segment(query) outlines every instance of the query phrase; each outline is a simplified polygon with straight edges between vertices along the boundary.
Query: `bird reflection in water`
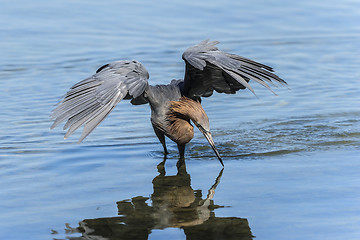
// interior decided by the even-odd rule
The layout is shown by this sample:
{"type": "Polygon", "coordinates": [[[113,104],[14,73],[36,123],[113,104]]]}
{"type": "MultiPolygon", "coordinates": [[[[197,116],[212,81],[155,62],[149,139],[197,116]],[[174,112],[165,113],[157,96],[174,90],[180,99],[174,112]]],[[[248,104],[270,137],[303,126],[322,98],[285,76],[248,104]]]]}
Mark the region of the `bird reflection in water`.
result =
{"type": "Polygon", "coordinates": [[[191,176],[187,173],[185,162],[181,159],[177,164],[178,173],[173,176],[165,176],[165,160],[158,165],[159,175],[153,179],[153,193],[150,198],[152,204],[148,205],[149,198],[140,196],[134,197],[130,200],[117,201],[118,214],[121,216],[106,218],[86,219],[78,223],[79,227],[73,228],[66,224],[67,238],[72,240],[95,239],[147,239],[153,229],[177,228],[183,229],[187,239],[253,239],[247,219],[234,217],[215,217],[214,209],[223,207],[214,204],[212,199],[222,176],[223,168],[220,172],[214,183],[208,191],[206,198],[203,198],[201,190],[194,191],[191,186],[191,176]],[[74,237],[68,236],[74,233],[81,233],[82,237],[74,237]]]}

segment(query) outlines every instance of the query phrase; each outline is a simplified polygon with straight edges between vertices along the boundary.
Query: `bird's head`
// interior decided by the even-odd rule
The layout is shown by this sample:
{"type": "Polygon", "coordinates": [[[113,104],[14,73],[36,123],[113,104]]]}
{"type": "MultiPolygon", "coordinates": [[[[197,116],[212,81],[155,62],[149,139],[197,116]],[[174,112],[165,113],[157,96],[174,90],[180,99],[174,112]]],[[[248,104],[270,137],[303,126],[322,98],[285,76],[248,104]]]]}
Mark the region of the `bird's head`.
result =
{"type": "Polygon", "coordinates": [[[173,117],[179,117],[183,119],[190,120],[194,123],[197,128],[201,131],[207,140],[214,151],[220,162],[224,166],[221,158],[219,153],[216,148],[210,130],[209,120],[207,115],[199,102],[186,97],[181,97],[179,101],[175,101],[171,102],[170,110],[173,117]]]}

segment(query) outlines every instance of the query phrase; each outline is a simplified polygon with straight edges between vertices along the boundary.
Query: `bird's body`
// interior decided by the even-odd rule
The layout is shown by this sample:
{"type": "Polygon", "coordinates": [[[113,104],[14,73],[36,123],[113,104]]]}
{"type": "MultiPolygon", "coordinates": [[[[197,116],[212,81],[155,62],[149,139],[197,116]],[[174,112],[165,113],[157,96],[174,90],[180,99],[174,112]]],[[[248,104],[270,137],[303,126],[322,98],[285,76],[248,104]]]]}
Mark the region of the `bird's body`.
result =
{"type": "Polygon", "coordinates": [[[51,117],[55,120],[52,128],[67,119],[64,129],[69,128],[65,138],[72,134],[75,130],[84,125],[83,133],[79,141],[80,142],[105,118],[122,99],[131,99],[131,103],[136,105],[149,103],[151,110],[151,122],[155,132],[163,146],[165,154],[167,152],[165,136],[177,143],[180,155],[183,159],[185,146],[194,136],[194,130],[192,123],[204,134],[222,164],[220,156],[211,137],[208,117],[201,105],[201,97],[210,97],[214,90],[220,93],[234,93],[239,90],[247,88],[253,92],[252,88],[248,83],[251,79],[271,90],[266,82],[286,84],[284,80],[272,73],[272,68],[248,59],[235,55],[219,51],[215,46],[218,42],[210,42],[206,40],[197,45],[186,50],[183,55],[186,65],[184,80],[174,80],[169,84],[152,86],[148,84],[149,74],[142,64],[136,61],[118,61],[107,64],[98,69],[94,75],[76,84],[69,90],[64,98],[53,112],[51,117]]]}
{"type": "Polygon", "coordinates": [[[162,144],[164,148],[164,152],[167,153],[165,141],[165,136],[169,137],[170,139],[179,144],[185,144],[190,141],[193,137],[193,128],[189,121],[179,118],[175,121],[172,119],[170,119],[170,110],[171,102],[180,100],[182,95],[178,86],[175,82],[173,82],[167,85],[162,85],[150,86],[145,90],[145,94],[147,95],[150,107],[151,107],[151,122],[153,126],[155,132],[157,136],[162,144]]]}

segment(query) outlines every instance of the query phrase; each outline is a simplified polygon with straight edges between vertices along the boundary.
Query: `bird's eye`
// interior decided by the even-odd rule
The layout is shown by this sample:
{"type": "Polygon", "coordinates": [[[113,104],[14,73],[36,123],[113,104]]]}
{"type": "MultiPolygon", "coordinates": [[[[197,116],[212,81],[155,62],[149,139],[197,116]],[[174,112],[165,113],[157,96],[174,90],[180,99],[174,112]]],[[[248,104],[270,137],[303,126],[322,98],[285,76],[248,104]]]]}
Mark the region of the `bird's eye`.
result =
{"type": "Polygon", "coordinates": [[[195,125],[203,132],[207,132],[202,125],[197,122],[195,122],[195,125]]]}

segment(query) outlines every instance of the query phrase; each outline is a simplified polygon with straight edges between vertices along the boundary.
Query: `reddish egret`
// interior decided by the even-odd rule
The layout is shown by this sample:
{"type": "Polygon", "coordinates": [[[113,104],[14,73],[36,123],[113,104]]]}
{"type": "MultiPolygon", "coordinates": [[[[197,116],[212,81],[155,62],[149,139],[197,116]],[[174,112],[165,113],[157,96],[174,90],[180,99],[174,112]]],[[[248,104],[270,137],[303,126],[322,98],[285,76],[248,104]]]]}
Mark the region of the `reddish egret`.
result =
{"type": "Polygon", "coordinates": [[[129,61],[125,60],[112,62],[99,68],[95,74],[76,84],[67,92],[64,98],[52,112],[51,118],[55,120],[51,128],[66,120],[64,130],[68,128],[65,138],[72,134],[75,130],[84,125],[83,133],[79,139],[79,143],[97,127],[122,99],[131,99],[131,103],[135,105],[150,103],[151,111],[151,121],[156,135],[162,144],[165,154],[168,153],[165,141],[165,135],[177,144],[181,160],[184,159],[185,146],[193,137],[194,132],[191,122],[202,132],[223,166],[222,160],[211,136],[208,117],[201,105],[201,97],[208,97],[212,95],[214,90],[220,93],[232,94],[241,89],[247,88],[254,93],[254,91],[248,82],[252,80],[262,85],[272,91],[267,83],[277,82],[286,86],[286,82],[273,73],[273,68],[240,56],[221,51],[215,46],[218,42],[205,40],[194,46],[189,48],[183,53],[182,57],[186,64],[184,80],[174,80],[169,84],[152,86],[148,84],[149,74],[143,65],[137,61],[129,61]]]}

